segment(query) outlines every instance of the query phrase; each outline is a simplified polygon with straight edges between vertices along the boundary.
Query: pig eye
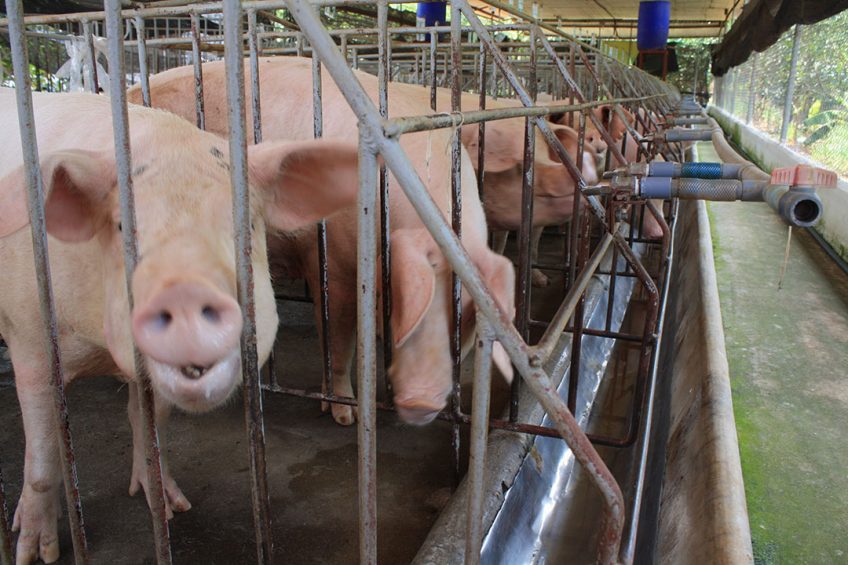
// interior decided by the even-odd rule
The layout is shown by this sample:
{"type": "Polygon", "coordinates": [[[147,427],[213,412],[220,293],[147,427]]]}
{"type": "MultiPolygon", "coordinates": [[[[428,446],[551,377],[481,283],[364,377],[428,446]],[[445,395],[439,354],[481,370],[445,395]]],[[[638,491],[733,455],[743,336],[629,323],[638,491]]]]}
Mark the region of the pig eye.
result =
{"type": "Polygon", "coordinates": [[[117,230],[120,232],[122,232],[122,226],[121,222],[118,222],[117,226],[117,230]]]}

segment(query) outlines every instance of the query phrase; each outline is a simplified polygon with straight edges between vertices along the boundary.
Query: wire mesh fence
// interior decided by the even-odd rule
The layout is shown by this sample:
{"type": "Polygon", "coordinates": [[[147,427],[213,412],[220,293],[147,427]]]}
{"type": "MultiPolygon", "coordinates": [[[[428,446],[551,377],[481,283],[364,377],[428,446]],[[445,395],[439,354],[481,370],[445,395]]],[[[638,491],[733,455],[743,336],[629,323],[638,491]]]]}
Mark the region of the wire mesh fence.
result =
{"type": "Polygon", "coordinates": [[[777,43],[762,53],[756,53],[743,64],[730,70],[721,80],[716,92],[716,104],[738,118],[788,145],[797,151],[835,170],[845,178],[848,173],[848,11],[814,25],[798,26],[786,32],[777,43]]]}

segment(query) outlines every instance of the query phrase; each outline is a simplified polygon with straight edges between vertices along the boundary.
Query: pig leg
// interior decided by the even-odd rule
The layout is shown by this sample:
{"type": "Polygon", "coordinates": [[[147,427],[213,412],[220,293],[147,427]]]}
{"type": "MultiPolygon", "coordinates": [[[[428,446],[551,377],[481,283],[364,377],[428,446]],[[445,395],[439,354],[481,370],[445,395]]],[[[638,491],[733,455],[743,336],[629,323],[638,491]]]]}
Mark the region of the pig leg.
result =
{"type": "MultiPolygon", "coordinates": [[[[131,381],[128,386],[129,390],[128,413],[133,435],[133,460],[131,482],[129,490],[130,497],[138,492],[139,488],[143,488],[149,505],[150,496],[144,445],[145,445],[145,435],[141,420],[139,401],[139,387],[137,383],[131,381]]],[[[162,478],[166,497],[166,515],[168,520],[173,517],[173,511],[182,512],[189,510],[191,505],[182,492],[169,472],[165,452],[165,438],[164,429],[170,414],[171,406],[161,398],[155,396],[155,417],[159,435],[160,450],[162,454],[162,478]]]]}
{"type": "Polygon", "coordinates": [[[26,441],[23,488],[13,521],[13,531],[19,531],[16,554],[16,564],[23,565],[35,562],[39,557],[46,563],[52,563],[59,558],[59,546],[57,534],[57,521],[61,511],[59,501],[61,486],[61,472],[55,419],[53,411],[54,395],[47,377],[49,370],[41,363],[17,363],[13,352],[13,363],[16,377],[17,391],[22,413],[26,441]]]}
{"type": "MultiPolygon", "coordinates": [[[[351,366],[354,354],[354,343],[356,316],[356,298],[347,296],[343,288],[331,279],[329,287],[329,298],[330,350],[332,359],[331,374],[332,393],[336,396],[354,397],[351,378],[351,366]]],[[[342,404],[323,402],[322,411],[327,411],[329,405],[334,421],[339,424],[346,426],[354,424],[356,420],[356,411],[354,407],[342,404]]],[[[315,314],[319,333],[322,327],[320,308],[316,301],[315,314]]],[[[311,289],[316,296],[315,290],[321,287],[315,284],[311,289]]],[[[350,275],[355,278],[355,273],[350,275]]]]}
{"type": "MultiPolygon", "coordinates": [[[[535,264],[538,263],[539,246],[544,227],[545,226],[537,226],[532,229],[531,238],[531,264],[535,264]]],[[[542,288],[546,287],[550,284],[550,280],[541,270],[533,268],[531,276],[533,286],[542,288]]]]}
{"type": "Polygon", "coordinates": [[[497,230],[492,232],[492,250],[497,253],[503,255],[506,245],[508,237],[508,231],[504,230],[497,230]]]}

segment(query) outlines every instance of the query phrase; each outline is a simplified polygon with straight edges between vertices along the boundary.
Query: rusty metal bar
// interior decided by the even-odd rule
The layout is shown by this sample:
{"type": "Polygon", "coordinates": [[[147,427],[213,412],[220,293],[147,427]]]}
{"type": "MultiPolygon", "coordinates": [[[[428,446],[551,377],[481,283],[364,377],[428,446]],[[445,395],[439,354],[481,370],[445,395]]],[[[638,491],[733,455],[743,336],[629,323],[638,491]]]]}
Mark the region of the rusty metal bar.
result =
{"type": "Polygon", "coordinates": [[[430,96],[430,106],[433,111],[437,111],[437,74],[436,55],[438,38],[438,34],[431,32],[430,35],[430,89],[431,87],[430,96]]]}
{"type": "MultiPolygon", "coordinates": [[[[481,121],[478,126],[477,183],[479,194],[482,202],[483,196],[485,177],[485,122],[481,121]]],[[[480,43],[478,74],[479,96],[479,108],[485,111],[486,105],[487,52],[484,44],[480,43]]]]}
{"type": "Polygon", "coordinates": [[[258,60],[259,56],[260,46],[257,40],[256,27],[256,10],[248,10],[248,30],[249,56],[251,76],[251,103],[254,143],[258,145],[262,140],[261,113],[260,85],[259,68],[258,60]]]}
{"type": "Polygon", "coordinates": [[[251,491],[258,563],[265,564],[273,561],[273,542],[271,536],[270,502],[267,478],[262,398],[257,353],[254,290],[251,256],[252,248],[247,160],[246,123],[245,116],[241,1],[237,0],[224,0],[225,59],[231,180],[233,191],[233,221],[235,228],[235,245],[237,280],[237,292],[243,317],[243,330],[241,338],[241,359],[244,388],[243,392],[246,427],[249,439],[251,491]]]}
{"type": "Polygon", "coordinates": [[[466,530],[465,565],[475,565],[479,563],[483,534],[482,514],[483,506],[483,486],[488,432],[491,380],[492,354],[494,335],[486,318],[478,312],[477,317],[477,337],[475,344],[474,380],[472,396],[472,410],[468,473],[469,491],[466,530]]]}
{"type": "MultiPolygon", "coordinates": [[[[450,351],[452,362],[452,388],[450,396],[450,405],[452,414],[457,417],[461,412],[460,384],[462,355],[461,324],[462,313],[461,292],[461,281],[455,272],[451,272],[451,305],[450,351]]],[[[451,61],[451,110],[455,113],[461,112],[462,78],[461,18],[459,10],[452,1],[451,6],[451,45],[450,49],[451,61]]],[[[461,240],[462,229],[461,216],[462,211],[461,188],[462,177],[461,164],[462,149],[461,128],[457,128],[453,131],[451,143],[451,226],[457,237],[461,240]]],[[[458,422],[454,420],[451,431],[452,461],[451,469],[454,487],[458,486],[460,477],[460,427],[458,422]]]]}
{"type": "Polygon", "coordinates": [[[203,91],[202,62],[200,48],[199,15],[196,13],[191,13],[191,20],[192,53],[194,74],[196,119],[196,124],[199,129],[205,130],[204,96],[203,91]]]}
{"type": "MultiPolygon", "coordinates": [[[[391,229],[390,210],[389,181],[388,171],[384,163],[380,165],[380,209],[382,289],[383,362],[386,372],[392,364],[393,342],[390,322],[393,305],[391,282],[392,271],[391,266],[391,252],[390,233],[391,229]]],[[[391,53],[388,48],[389,38],[387,29],[388,25],[388,5],[386,0],[377,0],[378,50],[379,58],[377,72],[379,93],[378,94],[380,114],[385,120],[388,116],[388,91],[389,71],[391,63],[391,53]]],[[[390,380],[386,378],[385,383],[387,400],[392,398],[390,380]]]]}
{"type": "MultiPolygon", "coordinates": [[[[132,293],[132,277],[138,262],[137,228],[133,188],[128,114],[124,66],[123,23],[120,13],[120,0],[105,0],[106,26],[110,80],[110,94],[120,208],[120,217],[128,301],[131,312],[134,304],[132,293]]],[[[134,343],[133,347],[135,375],[139,394],[139,410],[145,443],[144,447],[148,482],[148,498],[150,506],[157,563],[162,564],[172,563],[164,488],[162,462],[155,418],[155,401],[144,359],[134,343]]]]}
{"type": "Polygon", "coordinates": [[[77,483],[77,475],[65,395],[58,334],[58,325],[51,283],[44,217],[43,196],[44,192],[39,164],[32,104],[30,77],[25,38],[22,32],[21,18],[23,10],[20,0],[7,0],[6,7],[9,16],[10,42],[15,80],[21,139],[27,182],[27,193],[40,307],[46,333],[48,363],[53,391],[61,464],[76,563],[88,563],[87,546],[82,510],[77,483]]]}
{"type": "Polygon", "coordinates": [[[10,528],[4,486],[2,471],[2,467],[0,467],[0,564],[5,565],[13,565],[12,542],[12,534],[10,528]]]}

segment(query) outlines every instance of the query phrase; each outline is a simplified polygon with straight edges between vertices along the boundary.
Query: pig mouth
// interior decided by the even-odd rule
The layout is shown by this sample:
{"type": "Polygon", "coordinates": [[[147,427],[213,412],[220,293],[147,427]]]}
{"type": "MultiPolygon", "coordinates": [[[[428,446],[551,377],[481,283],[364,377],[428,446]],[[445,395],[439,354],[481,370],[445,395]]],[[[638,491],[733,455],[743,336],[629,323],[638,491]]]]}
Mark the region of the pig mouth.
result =
{"type": "Polygon", "coordinates": [[[160,362],[148,356],[147,365],[152,383],[159,394],[174,405],[187,412],[197,413],[210,411],[226,401],[232,394],[240,381],[240,357],[238,348],[234,348],[227,356],[208,366],[189,365],[185,366],[176,366],[160,362]]]}

